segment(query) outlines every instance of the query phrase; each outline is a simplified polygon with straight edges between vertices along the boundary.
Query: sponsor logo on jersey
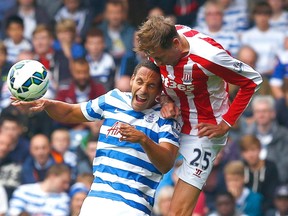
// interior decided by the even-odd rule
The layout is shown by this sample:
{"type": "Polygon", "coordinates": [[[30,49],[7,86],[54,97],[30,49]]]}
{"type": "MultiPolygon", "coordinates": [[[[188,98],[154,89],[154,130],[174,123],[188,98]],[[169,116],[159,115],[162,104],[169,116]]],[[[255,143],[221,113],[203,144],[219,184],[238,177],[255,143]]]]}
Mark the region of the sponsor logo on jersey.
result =
{"type": "Polygon", "coordinates": [[[119,126],[118,128],[119,121],[117,121],[117,122],[113,124],[113,126],[109,129],[107,129],[106,139],[109,135],[117,136],[115,135],[119,134],[119,126]]]}
{"type": "Polygon", "coordinates": [[[241,73],[243,70],[243,63],[241,62],[237,62],[233,64],[234,70],[238,72],[239,73],[241,73]]]}
{"type": "Polygon", "coordinates": [[[171,89],[176,89],[187,92],[192,92],[194,89],[194,85],[188,84],[190,85],[187,85],[182,83],[178,83],[173,80],[172,80],[167,77],[163,77],[163,79],[162,80],[165,87],[171,89]]]}
{"type": "Polygon", "coordinates": [[[159,118],[160,117],[156,115],[152,113],[153,114],[148,114],[144,116],[144,120],[149,123],[151,123],[156,122],[159,118]]]}
{"type": "Polygon", "coordinates": [[[192,174],[195,176],[199,178],[201,178],[201,176],[200,176],[203,171],[201,170],[202,169],[196,168],[194,173],[192,174]]]}

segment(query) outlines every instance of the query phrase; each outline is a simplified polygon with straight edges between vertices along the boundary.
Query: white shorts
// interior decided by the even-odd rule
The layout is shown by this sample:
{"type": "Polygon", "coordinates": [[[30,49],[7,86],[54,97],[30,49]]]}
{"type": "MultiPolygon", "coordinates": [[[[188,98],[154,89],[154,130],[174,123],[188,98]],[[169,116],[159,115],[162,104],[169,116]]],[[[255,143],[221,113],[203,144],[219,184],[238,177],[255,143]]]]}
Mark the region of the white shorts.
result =
{"type": "Polygon", "coordinates": [[[125,203],[112,200],[103,198],[93,197],[86,197],[86,198],[83,203],[81,209],[79,216],[96,216],[100,215],[107,216],[126,216],[130,215],[137,216],[148,216],[148,215],[140,211],[125,204],[125,203]]]}
{"type": "Polygon", "coordinates": [[[181,134],[179,142],[180,142],[180,147],[179,151],[183,157],[183,162],[181,166],[175,171],[179,178],[188,183],[200,189],[201,190],[207,179],[213,167],[213,163],[218,153],[225,145],[227,141],[228,133],[222,137],[218,138],[208,139],[208,137],[204,137],[200,138],[194,135],[181,134]]]}

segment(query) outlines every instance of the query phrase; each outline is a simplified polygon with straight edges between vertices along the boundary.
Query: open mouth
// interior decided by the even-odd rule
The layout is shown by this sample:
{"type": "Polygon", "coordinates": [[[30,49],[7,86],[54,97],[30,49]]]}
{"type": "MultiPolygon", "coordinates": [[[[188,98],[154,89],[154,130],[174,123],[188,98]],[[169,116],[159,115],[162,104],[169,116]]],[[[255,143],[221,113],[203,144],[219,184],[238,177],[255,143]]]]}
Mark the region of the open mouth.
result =
{"type": "Polygon", "coordinates": [[[143,96],[137,95],[136,96],[136,101],[139,102],[143,103],[147,101],[147,98],[143,96]]]}

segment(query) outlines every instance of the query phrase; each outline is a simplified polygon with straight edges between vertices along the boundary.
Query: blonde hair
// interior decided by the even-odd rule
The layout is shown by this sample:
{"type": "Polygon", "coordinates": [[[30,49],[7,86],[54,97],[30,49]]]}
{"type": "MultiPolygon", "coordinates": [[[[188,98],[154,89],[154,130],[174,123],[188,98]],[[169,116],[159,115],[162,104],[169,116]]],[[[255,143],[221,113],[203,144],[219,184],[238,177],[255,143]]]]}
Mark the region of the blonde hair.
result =
{"type": "Polygon", "coordinates": [[[64,19],[57,22],[56,27],[56,33],[65,31],[69,31],[75,34],[76,32],[76,24],[74,20],[70,19],[64,19]]]}
{"type": "Polygon", "coordinates": [[[233,175],[244,176],[244,165],[242,161],[238,160],[233,160],[235,161],[231,161],[225,165],[224,170],[224,174],[227,175],[233,175]]]}
{"type": "Polygon", "coordinates": [[[179,36],[176,29],[175,24],[171,18],[166,18],[162,16],[152,16],[144,23],[142,25],[136,33],[136,39],[138,43],[134,50],[138,52],[144,52],[149,55],[150,54],[155,52],[155,48],[159,48],[168,49],[172,47],[173,39],[179,36]]]}
{"type": "Polygon", "coordinates": [[[44,24],[39,24],[39,26],[38,24],[32,34],[32,36],[34,36],[38,33],[43,32],[47,32],[50,38],[51,37],[52,39],[53,35],[50,28],[46,25],[44,24]]]}

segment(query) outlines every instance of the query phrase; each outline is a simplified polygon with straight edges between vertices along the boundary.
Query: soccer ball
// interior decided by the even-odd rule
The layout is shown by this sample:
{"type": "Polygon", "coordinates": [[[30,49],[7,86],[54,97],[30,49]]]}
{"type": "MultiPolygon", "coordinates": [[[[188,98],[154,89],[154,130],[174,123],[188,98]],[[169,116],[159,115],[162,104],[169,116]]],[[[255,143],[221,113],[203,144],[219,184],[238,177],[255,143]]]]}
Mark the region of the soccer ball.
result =
{"type": "Polygon", "coordinates": [[[41,98],[46,92],[48,88],[49,82],[48,73],[46,68],[39,62],[35,60],[23,60],[14,64],[10,69],[8,73],[7,80],[7,84],[9,90],[13,96],[20,100],[27,101],[32,101],[41,98]]]}

